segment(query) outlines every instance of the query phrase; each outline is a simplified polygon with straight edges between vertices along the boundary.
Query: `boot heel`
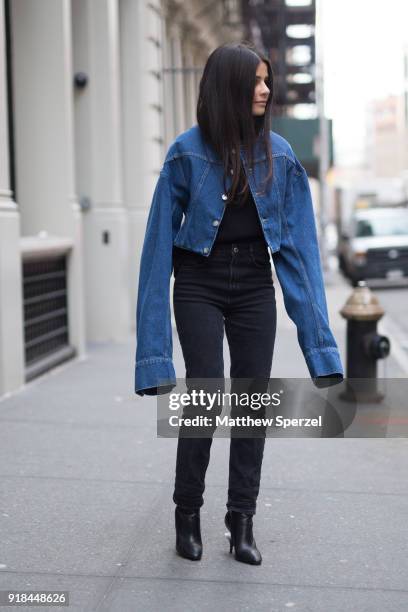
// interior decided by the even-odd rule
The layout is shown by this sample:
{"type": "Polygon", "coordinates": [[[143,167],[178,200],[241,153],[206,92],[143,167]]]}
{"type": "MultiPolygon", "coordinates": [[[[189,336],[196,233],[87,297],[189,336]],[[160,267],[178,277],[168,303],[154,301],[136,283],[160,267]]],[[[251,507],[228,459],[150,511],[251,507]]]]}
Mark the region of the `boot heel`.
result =
{"type": "Polygon", "coordinates": [[[232,536],[230,525],[229,511],[227,511],[227,512],[224,519],[225,526],[227,527],[228,531],[225,535],[230,545],[230,554],[232,554],[233,549],[234,545],[233,541],[232,536]]]}

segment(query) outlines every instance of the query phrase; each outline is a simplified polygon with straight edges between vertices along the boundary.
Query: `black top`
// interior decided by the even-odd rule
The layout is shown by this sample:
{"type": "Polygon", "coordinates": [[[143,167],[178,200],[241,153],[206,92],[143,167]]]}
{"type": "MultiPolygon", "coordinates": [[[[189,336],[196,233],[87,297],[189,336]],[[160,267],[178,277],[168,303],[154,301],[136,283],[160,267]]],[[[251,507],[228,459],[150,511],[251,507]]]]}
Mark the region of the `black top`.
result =
{"type": "Polygon", "coordinates": [[[228,200],[226,206],[222,220],[218,230],[217,236],[214,244],[222,243],[243,242],[249,242],[261,240],[265,240],[254,200],[250,191],[243,203],[229,202],[228,200]]]}

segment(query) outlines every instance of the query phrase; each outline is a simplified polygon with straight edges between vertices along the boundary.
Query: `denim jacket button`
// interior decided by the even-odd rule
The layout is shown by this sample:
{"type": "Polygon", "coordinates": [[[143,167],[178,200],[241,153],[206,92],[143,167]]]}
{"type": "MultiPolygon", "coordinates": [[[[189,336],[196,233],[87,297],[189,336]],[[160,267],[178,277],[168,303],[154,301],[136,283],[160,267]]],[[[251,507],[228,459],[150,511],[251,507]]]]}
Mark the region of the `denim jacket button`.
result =
{"type": "Polygon", "coordinates": [[[227,200],[228,196],[226,194],[222,194],[222,196],[221,196],[224,201],[227,200]]]}
{"type": "Polygon", "coordinates": [[[217,226],[219,225],[219,221],[218,220],[214,220],[212,223],[213,226],[217,226]]]}

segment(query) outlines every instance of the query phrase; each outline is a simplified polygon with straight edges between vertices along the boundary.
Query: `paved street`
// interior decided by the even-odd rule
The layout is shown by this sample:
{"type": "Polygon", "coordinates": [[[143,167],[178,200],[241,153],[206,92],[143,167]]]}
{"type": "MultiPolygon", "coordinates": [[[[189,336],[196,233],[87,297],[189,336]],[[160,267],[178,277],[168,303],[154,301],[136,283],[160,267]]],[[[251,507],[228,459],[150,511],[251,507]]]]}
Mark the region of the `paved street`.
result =
{"type": "Polygon", "coordinates": [[[398,324],[402,331],[402,336],[401,340],[405,346],[407,345],[408,335],[408,320],[406,315],[408,303],[408,286],[392,287],[382,287],[373,287],[371,288],[380,300],[387,313],[387,316],[392,318],[393,321],[398,324]]]}
{"type": "MultiPolygon", "coordinates": [[[[202,511],[203,559],[194,563],[175,555],[173,487],[176,439],[157,439],[155,398],[141,398],[133,394],[134,337],[130,337],[126,343],[90,345],[87,359],[69,362],[0,402],[0,589],[69,590],[71,610],[140,611],[177,611],[191,607],[197,611],[274,610],[383,612],[408,609],[407,514],[408,510],[407,439],[267,439],[258,508],[254,521],[254,534],[264,562],[258,568],[234,561],[224,535],[229,439],[214,439],[202,511]]],[[[306,366],[297,344],[295,327],[284,312],[280,290],[277,285],[279,320],[272,376],[307,376],[306,366]]],[[[345,322],[338,313],[352,289],[334,273],[326,281],[332,327],[344,357],[345,322]]],[[[397,359],[392,353],[387,365],[388,376],[408,377],[408,370],[404,370],[404,348],[400,346],[397,359]]],[[[174,334],[175,361],[178,377],[184,374],[181,350],[174,334]]],[[[230,365],[226,348],[226,374],[230,365]]],[[[384,332],[388,324],[386,315],[383,322],[384,332]]]]}

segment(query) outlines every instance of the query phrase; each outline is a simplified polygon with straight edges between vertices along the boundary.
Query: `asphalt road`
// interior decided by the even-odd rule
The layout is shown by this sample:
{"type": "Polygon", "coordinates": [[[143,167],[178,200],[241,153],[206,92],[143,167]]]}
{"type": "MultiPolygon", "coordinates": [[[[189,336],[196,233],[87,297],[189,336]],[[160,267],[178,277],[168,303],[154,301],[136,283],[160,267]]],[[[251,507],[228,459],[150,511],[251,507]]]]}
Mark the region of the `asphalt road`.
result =
{"type": "Polygon", "coordinates": [[[408,347],[408,284],[399,286],[387,285],[385,284],[381,286],[369,285],[371,290],[375,293],[386,313],[384,316],[391,319],[396,326],[401,330],[401,335],[400,342],[408,347]]]}

